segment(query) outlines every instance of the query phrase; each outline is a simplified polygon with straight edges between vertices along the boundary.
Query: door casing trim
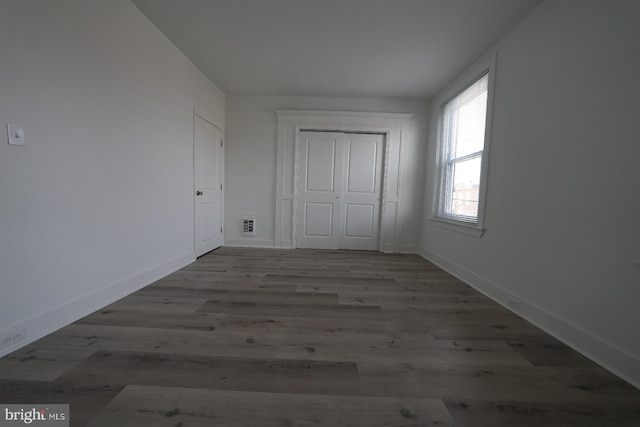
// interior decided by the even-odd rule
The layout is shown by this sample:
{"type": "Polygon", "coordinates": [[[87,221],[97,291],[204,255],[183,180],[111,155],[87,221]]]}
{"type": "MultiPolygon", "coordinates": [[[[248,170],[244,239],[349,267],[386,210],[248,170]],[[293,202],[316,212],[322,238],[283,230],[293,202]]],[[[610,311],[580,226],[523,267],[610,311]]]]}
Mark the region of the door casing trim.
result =
{"type": "Polygon", "coordinates": [[[397,252],[401,251],[402,219],[397,215],[402,189],[401,166],[412,114],[302,110],[276,110],[278,124],[277,131],[277,158],[275,224],[275,237],[274,246],[278,248],[296,248],[296,220],[299,134],[301,130],[313,130],[383,134],[385,138],[383,170],[382,196],[379,240],[379,252],[397,252]]]}

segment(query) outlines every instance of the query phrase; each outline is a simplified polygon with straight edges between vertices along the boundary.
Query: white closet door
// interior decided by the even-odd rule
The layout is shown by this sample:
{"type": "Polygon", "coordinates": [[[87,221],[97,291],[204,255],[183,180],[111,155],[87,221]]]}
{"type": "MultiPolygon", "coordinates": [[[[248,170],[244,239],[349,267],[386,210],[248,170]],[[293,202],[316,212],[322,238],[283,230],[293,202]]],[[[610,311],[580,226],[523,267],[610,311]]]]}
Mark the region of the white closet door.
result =
{"type": "Polygon", "coordinates": [[[298,248],[378,250],[379,228],[383,137],[379,135],[346,134],[329,132],[300,132],[299,150],[298,206],[296,236],[298,248]]]}
{"type": "Polygon", "coordinates": [[[297,229],[297,246],[301,248],[334,249],[339,249],[340,233],[339,223],[335,220],[340,218],[343,159],[344,141],[344,135],[340,133],[300,132],[299,174],[297,229]]]}
{"type": "Polygon", "coordinates": [[[382,158],[383,135],[357,134],[347,134],[345,140],[344,185],[344,190],[341,199],[343,205],[342,209],[340,249],[379,250],[379,234],[382,158]]]}

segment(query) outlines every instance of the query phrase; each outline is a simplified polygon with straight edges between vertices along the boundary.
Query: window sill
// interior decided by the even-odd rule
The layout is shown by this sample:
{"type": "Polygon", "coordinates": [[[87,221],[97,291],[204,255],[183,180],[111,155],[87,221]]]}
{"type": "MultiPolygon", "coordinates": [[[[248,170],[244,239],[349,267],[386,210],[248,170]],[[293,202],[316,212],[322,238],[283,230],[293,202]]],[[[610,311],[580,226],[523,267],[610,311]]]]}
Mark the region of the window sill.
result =
{"type": "Polygon", "coordinates": [[[480,238],[484,234],[485,229],[480,226],[476,225],[453,221],[435,217],[431,217],[430,220],[433,226],[444,229],[480,238]]]}

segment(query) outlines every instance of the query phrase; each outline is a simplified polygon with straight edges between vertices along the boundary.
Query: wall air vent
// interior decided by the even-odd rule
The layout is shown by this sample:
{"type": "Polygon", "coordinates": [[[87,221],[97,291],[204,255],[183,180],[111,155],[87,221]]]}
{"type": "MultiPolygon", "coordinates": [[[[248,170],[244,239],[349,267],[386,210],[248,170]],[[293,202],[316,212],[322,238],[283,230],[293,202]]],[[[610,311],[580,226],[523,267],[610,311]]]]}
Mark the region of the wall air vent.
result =
{"type": "Polygon", "coordinates": [[[248,236],[254,236],[255,234],[255,227],[254,229],[255,219],[253,218],[242,218],[243,230],[242,234],[248,236]]]}

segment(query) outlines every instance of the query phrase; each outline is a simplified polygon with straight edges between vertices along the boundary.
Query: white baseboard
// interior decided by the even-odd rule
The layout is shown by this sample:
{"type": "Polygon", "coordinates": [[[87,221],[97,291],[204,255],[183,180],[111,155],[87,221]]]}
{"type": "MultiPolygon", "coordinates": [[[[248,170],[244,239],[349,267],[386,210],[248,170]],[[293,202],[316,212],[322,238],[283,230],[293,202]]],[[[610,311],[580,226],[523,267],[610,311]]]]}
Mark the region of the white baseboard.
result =
{"type": "Polygon", "coordinates": [[[19,331],[26,336],[14,345],[3,348],[0,352],[1,357],[43,337],[142,288],[195,261],[195,254],[191,252],[152,267],[58,306],[9,327],[0,330],[0,337],[12,331],[19,331]]]}
{"type": "Polygon", "coordinates": [[[274,248],[274,240],[250,239],[243,239],[241,240],[225,240],[224,246],[235,247],[243,247],[264,248],[274,248]]]}
{"type": "Polygon", "coordinates": [[[521,298],[517,295],[513,295],[497,284],[470,271],[456,263],[425,248],[421,248],[420,255],[471,286],[493,300],[556,338],[583,355],[636,387],[640,389],[640,358],[597,336],[565,319],[521,298]],[[513,310],[509,307],[508,300],[511,296],[517,298],[521,301],[520,311],[513,310]]]}

